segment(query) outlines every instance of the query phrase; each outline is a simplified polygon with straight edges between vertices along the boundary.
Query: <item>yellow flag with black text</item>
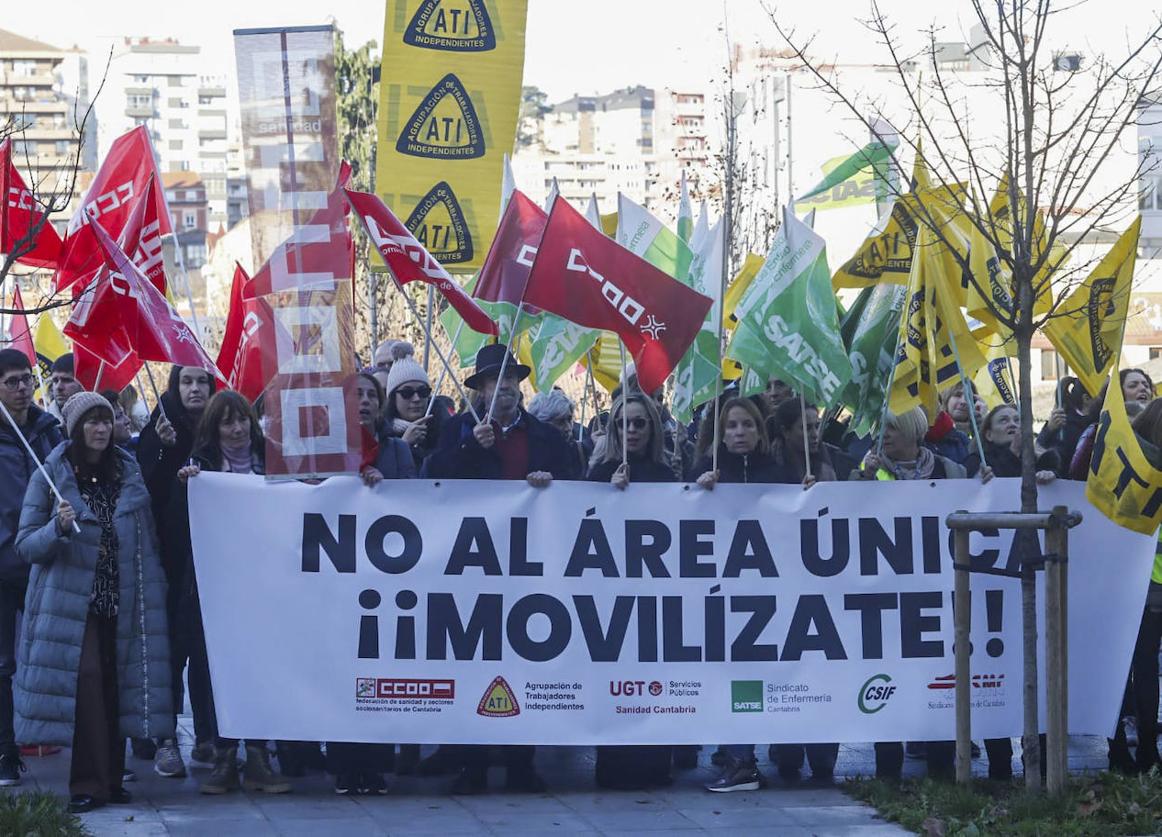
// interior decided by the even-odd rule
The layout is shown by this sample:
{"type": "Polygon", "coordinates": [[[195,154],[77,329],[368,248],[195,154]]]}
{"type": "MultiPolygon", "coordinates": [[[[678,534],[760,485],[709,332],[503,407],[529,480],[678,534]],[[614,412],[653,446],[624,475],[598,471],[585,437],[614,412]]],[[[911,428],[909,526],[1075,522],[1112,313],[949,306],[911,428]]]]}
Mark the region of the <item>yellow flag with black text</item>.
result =
{"type": "Polygon", "coordinates": [[[1109,387],[1097,428],[1086,488],[1086,496],[1090,503],[1118,525],[1146,535],[1156,534],[1162,521],[1162,471],[1154,467],[1145,457],[1126,413],[1123,394],[1115,371],[1112,377],[1113,385],[1109,387]]]}
{"type": "Polygon", "coordinates": [[[924,407],[931,421],[935,417],[938,394],[965,376],[971,378],[977,370],[986,365],[986,360],[970,331],[959,306],[959,284],[948,271],[947,246],[926,226],[920,226],[916,243],[916,250],[901,318],[896,367],[889,396],[889,408],[898,415],[919,405],[924,407]]]}
{"type": "Polygon", "coordinates": [[[496,230],[505,153],[513,148],[521,99],[527,0],[387,0],[381,72],[376,163],[376,191],[423,246],[449,270],[469,272],[481,266],[496,230]]]}
{"type": "Polygon", "coordinates": [[[1092,273],[1058,307],[1056,314],[1044,327],[1045,334],[1091,395],[1096,395],[1105,381],[1110,369],[1116,367],[1121,350],[1133,278],[1141,220],[1140,215],[1121,236],[1092,273]]]}

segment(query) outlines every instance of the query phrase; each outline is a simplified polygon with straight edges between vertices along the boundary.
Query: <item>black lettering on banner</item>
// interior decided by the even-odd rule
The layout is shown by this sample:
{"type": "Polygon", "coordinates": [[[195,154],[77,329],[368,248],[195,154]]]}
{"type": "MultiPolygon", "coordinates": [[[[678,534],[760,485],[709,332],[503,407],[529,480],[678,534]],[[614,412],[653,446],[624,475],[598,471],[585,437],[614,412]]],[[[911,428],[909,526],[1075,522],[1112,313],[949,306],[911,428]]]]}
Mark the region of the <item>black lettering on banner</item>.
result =
{"type": "Polygon", "coordinates": [[[684,643],[683,628],[683,598],[679,596],[662,596],[663,636],[663,661],[668,662],[701,662],[701,647],[696,645],[691,646],[684,643]]]}
{"type": "Polygon", "coordinates": [[[679,527],[679,574],[681,578],[715,578],[716,568],[713,563],[703,563],[698,561],[699,557],[713,555],[714,548],[712,540],[705,540],[703,536],[713,536],[715,529],[715,520],[681,520],[679,527]]]}
{"type": "Polygon", "coordinates": [[[509,577],[540,577],[544,575],[543,562],[529,561],[527,556],[528,528],[528,518],[514,517],[510,522],[509,577]]]}
{"type": "Polygon", "coordinates": [[[510,609],[506,623],[508,641],[514,652],[530,662],[545,662],[559,656],[567,647],[572,635],[572,620],[564,604],[552,596],[544,594],[530,594],[519,599],[510,609]],[[548,636],[542,641],[532,640],[529,635],[529,620],[538,614],[547,617],[550,627],[548,636]]]}
{"type": "Polygon", "coordinates": [[[940,534],[942,526],[940,519],[934,516],[923,516],[920,520],[921,526],[922,570],[923,574],[939,574],[942,569],[941,539],[940,534]]]}
{"type": "Polygon", "coordinates": [[[402,41],[406,44],[421,48],[457,52],[481,52],[496,49],[496,34],[484,0],[422,0],[403,35],[402,41]]]}
{"type": "Polygon", "coordinates": [[[467,626],[463,624],[453,595],[448,593],[430,593],[427,598],[426,659],[431,660],[445,660],[450,645],[453,660],[476,660],[478,650],[483,651],[480,659],[488,661],[500,660],[502,652],[503,616],[503,597],[499,594],[481,594],[477,596],[467,626]]]}
{"type": "Polygon", "coordinates": [[[399,153],[418,157],[441,160],[458,160],[483,157],[486,152],[482,129],[475,107],[462,82],[454,73],[447,73],[427,94],[407,121],[396,143],[396,149],[399,153]]]}
{"type": "Polygon", "coordinates": [[[643,578],[643,568],[647,569],[651,578],[669,578],[670,574],[661,557],[671,548],[672,536],[667,526],[658,520],[627,520],[625,524],[625,578],[643,578]]]}
{"type": "Polygon", "coordinates": [[[314,513],[305,513],[303,521],[301,572],[320,572],[320,553],[324,551],[338,573],[354,573],[356,569],[356,516],[343,514],[338,515],[338,536],[333,533],[322,514],[314,513]]]}
{"type": "Polygon", "coordinates": [[[637,604],[638,662],[657,662],[658,658],[657,611],[657,598],[650,596],[638,596],[636,600],[637,604]]]}
{"type": "Polygon", "coordinates": [[[573,601],[579,623],[592,662],[615,662],[619,659],[636,599],[632,596],[615,596],[607,630],[603,631],[594,596],[574,595],[573,601]]]}
{"type": "MultiPolygon", "coordinates": [[[[800,520],[801,558],[805,569],[813,575],[823,578],[833,577],[839,574],[847,567],[850,557],[850,540],[848,519],[832,517],[831,522],[831,548],[829,557],[824,558],[820,555],[819,532],[819,520],[807,518],[800,520]]],[[[829,510],[825,508],[820,511],[817,518],[825,517],[829,510]]]]}
{"type": "Polygon", "coordinates": [[[1143,488],[1149,488],[1149,483],[1139,475],[1130,463],[1126,454],[1123,448],[1119,447],[1116,450],[1116,454],[1122,466],[1117,482],[1113,490],[1114,496],[1120,499],[1131,481],[1143,488]]]}
{"type": "MultiPolygon", "coordinates": [[[[1000,557],[1000,549],[990,548],[983,549],[978,553],[971,553],[971,537],[970,544],[969,561],[974,570],[992,568],[1000,557]]],[[[984,528],[979,530],[973,530],[982,538],[1000,538],[1000,530],[993,528],[984,528]]],[[[947,530],[947,545],[949,553],[955,558],[955,534],[953,530],[947,530]]]]}
{"type": "Polygon", "coordinates": [[[485,518],[481,517],[468,517],[463,519],[445,569],[444,575],[463,575],[466,568],[477,567],[482,569],[485,576],[499,576],[503,574],[493,540],[485,518]]]}
{"type": "Polygon", "coordinates": [[[799,597],[784,644],[781,661],[799,661],[805,651],[822,651],[828,660],[846,660],[847,656],[835,624],[824,596],[816,594],[807,594],[799,597]],[[816,632],[812,633],[812,625],[816,628],[816,632]]]}
{"type": "Polygon", "coordinates": [[[926,640],[922,637],[927,633],[939,632],[941,620],[940,615],[924,615],[923,610],[942,607],[943,601],[942,593],[938,591],[899,593],[901,634],[901,651],[904,659],[944,657],[944,642],[940,640],[926,640]]]}
{"type": "Polygon", "coordinates": [[[413,522],[401,516],[395,515],[387,515],[376,520],[369,528],[365,538],[365,548],[369,561],[380,571],[391,574],[402,574],[415,567],[422,555],[422,540],[419,530],[413,522]],[[388,555],[384,547],[385,539],[392,534],[399,534],[404,542],[398,555],[388,555]]]}
{"type": "Polygon", "coordinates": [[[777,602],[775,596],[744,595],[730,597],[730,609],[732,613],[750,613],[750,617],[731,644],[731,660],[738,662],[777,662],[778,658],[778,644],[759,644],[757,641],[775,615],[777,602]]]}
{"type": "Polygon", "coordinates": [[[721,595],[715,595],[721,589],[716,585],[704,600],[705,645],[704,657],[707,662],[725,662],[725,598],[721,595]]]}
{"type": "Polygon", "coordinates": [[[760,577],[767,578],[778,577],[778,572],[760,524],[758,520],[739,520],[730,545],[722,574],[722,578],[738,578],[743,570],[757,571],[760,577]]]}
{"type": "Polygon", "coordinates": [[[600,519],[592,517],[582,520],[568,561],[564,573],[564,578],[581,577],[585,570],[592,569],[600,571],[603,577],[612,578],[619,577],[618,571],[606,533],[600,519]]]}
{"type": "Polygon", "coordinates": [[[420,199],[404,224],[432,256],[444,265],[471,261],[474,255],[473,239],[461,205],[450,185],[445,181],[439,181],[420,199]]]}
{"type": "Polygon", "coordinates": [[[866,660],[883,659],[883,621],[882,616],[884,611],[898,609],[898,596],[894,593],[867,593],[865,594],[845,594],[844,599],[844,608],[848,611],[859,611],[861,618],[862,648],[862,658],[866,660]]]}
{"type": "Polygon", "coordinates": [[[894,542],[887,534],[879,520],[872,518],[859,518],[858,523],[861,576],[876,576],[879,572],[877,556],[881,554],[894,572],[898,575],[909,575],[913,573],[913,566],[911,517],[898,517],[893,519],[895,534],[894,542]]]}

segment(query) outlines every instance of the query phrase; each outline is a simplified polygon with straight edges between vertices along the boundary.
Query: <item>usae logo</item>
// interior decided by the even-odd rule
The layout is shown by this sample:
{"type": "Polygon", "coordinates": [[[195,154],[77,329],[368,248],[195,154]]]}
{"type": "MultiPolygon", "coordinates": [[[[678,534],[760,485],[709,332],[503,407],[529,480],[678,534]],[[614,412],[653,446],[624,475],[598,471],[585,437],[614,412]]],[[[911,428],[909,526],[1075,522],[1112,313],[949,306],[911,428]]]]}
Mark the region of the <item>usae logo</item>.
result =
{"type": "Polygon", "coordinates": [[[471,261],[474,254],[473,241],[461,207],[452,189],[446,181],[440,181],[420,200],[407,219],[405,225],[432,256],[445,265],[471,261]]]}
{"type": "Polygon", "coordinates": [[[485,691],[477,707],[477,714],[482,716],[499,718],[516,716],[520,714],[520,708],[514,693],[503,677],[497,676],[491,682],[485,691]]]}
{"type": "Polygon", "coordinates": [[[438,50],[460,52],[481,52],[496,49],[496,34],[483,0],[424,0],[420,5],[403,35],[404,43],[417,47],[438,50]]]}
{"type": "Polygon", "coordinates": [[[475,108],[460,79],[454,73],[448,73],[426,95],[407,122],[397,141],[396,149],[400,154],[445,160],[472,159],[484,156],[486,150],[480,123],[475,108]]]}

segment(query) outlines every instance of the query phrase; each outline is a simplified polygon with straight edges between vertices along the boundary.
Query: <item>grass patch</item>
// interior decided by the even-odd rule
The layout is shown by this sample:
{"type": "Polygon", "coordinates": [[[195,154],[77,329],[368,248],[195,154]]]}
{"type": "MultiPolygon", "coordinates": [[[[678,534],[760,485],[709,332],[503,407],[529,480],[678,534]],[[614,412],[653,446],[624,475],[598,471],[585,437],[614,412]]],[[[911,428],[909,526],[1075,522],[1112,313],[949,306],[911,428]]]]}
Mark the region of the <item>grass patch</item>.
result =
{"type": "Polygon", "coordinates": [[[896,783],[875,779],[855,779],[846,783],[843,790],[876,808],[883,817],[926,837],[969,837],[999,835],[1064,837],[1162,834],[1162,774],[1155,770],[1141,777],[1107,773],[1072,778],[1062,797],[1028,796],[1020,782],[1006,783],[976,780],[968,787],[925,779],[896,783]]]}
{"type": "Polygon", "coordinates": [[[23,837],[88,837],[90,833],[76,816],[69,812],[67,800],[47,792],[0,793],[0,835],[19,835],[23,837]]]}

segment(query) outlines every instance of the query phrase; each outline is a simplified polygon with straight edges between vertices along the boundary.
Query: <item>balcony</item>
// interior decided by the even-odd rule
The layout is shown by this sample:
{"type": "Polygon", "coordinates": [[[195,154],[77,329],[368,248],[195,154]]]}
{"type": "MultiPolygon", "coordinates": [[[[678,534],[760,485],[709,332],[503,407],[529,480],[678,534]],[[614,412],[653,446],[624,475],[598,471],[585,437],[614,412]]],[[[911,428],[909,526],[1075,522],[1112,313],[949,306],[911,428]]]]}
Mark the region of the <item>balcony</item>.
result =
{"type": "Polygon", "coordinates": [[[151,105],[127,105],[125,111],[125,115],[134,118],[153,118],[157,115],[155,108],[151,105]]]}

